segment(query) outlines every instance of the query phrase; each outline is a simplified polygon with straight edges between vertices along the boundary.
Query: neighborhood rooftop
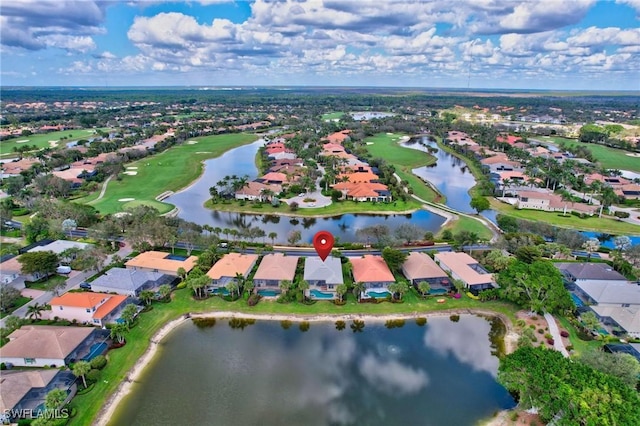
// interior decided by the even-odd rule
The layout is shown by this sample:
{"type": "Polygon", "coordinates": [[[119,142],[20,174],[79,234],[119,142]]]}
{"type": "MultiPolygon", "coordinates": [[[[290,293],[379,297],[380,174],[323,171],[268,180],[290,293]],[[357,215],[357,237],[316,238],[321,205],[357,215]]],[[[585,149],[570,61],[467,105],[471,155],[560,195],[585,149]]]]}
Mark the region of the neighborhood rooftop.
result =
{"type": "Polygon", "coordinates": [[[381,256],[367,255],[360,257],[350,257],[349,259],[353,265],[352,271],[355,282],[392,282],[396,280],[384,260],[381,256]]]}
{"type": "Polygon", "coordinates": [[[194,267],[197,260],[197,256],[191,256],[184,260],[171,259],[171,254],[165,252],[153,251],[147,251],[140,254],[134,258],[126,262],[126,267],[141,268],[162,271],[172,271],[175,273],[179,268],[183,268],[187,273],[194,267]]]}
{"type": "Polygon", "coordinates": [[[297,264],[299,258],[296,256],[286,256],[282,253],[277,253],[273,254],[269,254],[264,256],[255,274],[254,279],[257,280],[293,280],[297,264]]]}
{"type": "Polygon", "coordinates": [[[568,273],[577,280],[605,280],[626,281],[626,278],[606,264],[596,263],[558,263],[554,265],[560,270],[568,273]]]}
{"type": "Polygon", "coordinates": [[[218,280],[222,277],[230,277],[234,278],[238,273],[247,278],[251,270],[251,269],[257,260],[259,256],[254,254],[229,253],[225,255],[217,262],[213,265],[207,273],[206,275],[215,280],[218,280]]]}
{"type": "Polygon", "coordinates": [[[342,266],[339,258],[331,256],[327,257],[324,262],[318,257],[313,256],[305,258],[304,275],[304,280],[311,282],[323,281],[327,284],[339,285],[344,283],[343,279],[342,266]]]}
{"type": "Polygon", "coordinates": [[[59,370],[55,369],[38,369],[40,370],[16,371],[3,371],[0,380],[0,412],[11,409],[23,399],[32,388],[45,388],[54,378],[58,374],[59,370]]]}
{"type": "Polygon", "coordinates": [[[8,335],[10,341],[0,348],[0,358],[27,358],[64,359],[86,339],[94,330],[92,327],[70,327],[66,326],[26,325],[8,335]]]}

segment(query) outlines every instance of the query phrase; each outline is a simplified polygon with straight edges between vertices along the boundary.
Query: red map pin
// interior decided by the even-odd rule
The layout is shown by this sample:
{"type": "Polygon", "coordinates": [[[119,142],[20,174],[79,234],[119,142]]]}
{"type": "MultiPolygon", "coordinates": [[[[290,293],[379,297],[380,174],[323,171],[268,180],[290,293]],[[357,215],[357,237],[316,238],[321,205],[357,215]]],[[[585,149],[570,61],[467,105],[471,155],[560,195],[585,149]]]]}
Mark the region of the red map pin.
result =
{"type": "Polygon", "coordinates": [[[326,231],[320,231],[315,234],[313,240],[313,244],[315,249],[319,256],[322,259],[323,263],[330,253],[333,247],[334,243],[334,237],[330,232],[326,231]]]}

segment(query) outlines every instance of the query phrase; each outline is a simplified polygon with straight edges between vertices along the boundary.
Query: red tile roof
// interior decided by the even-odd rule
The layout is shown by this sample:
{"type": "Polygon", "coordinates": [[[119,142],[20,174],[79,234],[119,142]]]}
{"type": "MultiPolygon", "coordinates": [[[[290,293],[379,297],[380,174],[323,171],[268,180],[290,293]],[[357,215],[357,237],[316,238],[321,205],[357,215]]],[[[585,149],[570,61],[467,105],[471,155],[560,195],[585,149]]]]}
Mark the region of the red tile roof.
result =
{"type": "Polygon", "coordinates": [[[351,257],[349,259],[353,267],[352,270],[355,283],[356,282],[393,282],[395,279],[389,268],[381,256],[369,255],[365,255],[361,257],[351,257]]]}

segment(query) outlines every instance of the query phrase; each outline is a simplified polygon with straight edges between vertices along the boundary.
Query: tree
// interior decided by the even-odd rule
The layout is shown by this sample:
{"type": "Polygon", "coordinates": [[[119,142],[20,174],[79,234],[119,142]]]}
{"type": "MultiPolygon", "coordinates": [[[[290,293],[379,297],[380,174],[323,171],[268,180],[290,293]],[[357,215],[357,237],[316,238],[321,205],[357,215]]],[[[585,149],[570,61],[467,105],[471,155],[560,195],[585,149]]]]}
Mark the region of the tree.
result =
{"type": "Polygon", "coordinates": [[[306,290],[310,289],[309,288],[309,282],[303,279],[303,280],[298,281],[297,286],[299,291],[300,290],[301,291],[303,298],[303,300],[306,300],[306,290]]]}
{"type": "Polygon", "coordinates": [[[9,285],[0,285],[0,311],[4,313],[8,312],[12,308],[15,303],[21,296],[20,291],[14,287],[9,285]]]}
{"type": "Polygon", "coordinates": [[[424,234],[424,230],[418,226],[410,223],[403,223],[395,229],[394,233],[397,238],[405,241],[409,243],[416,240],[420,238],[420,236],[424,234]]]}
{"type": "Polygon", "coordinates": [[[583,244],[582,248],[587,252],[587,261],[590,261],[590,259],[593,253],[597,251],[600,247],[601,243],[600,242],[597,238],[590,238],[583,244]]]}
{"type": "Polygon", "coordinates": [[[362,294],[366,289],[366,287],[364,283],[360,281],[353,283],[353,287],[352,291],[355,297],[357,298],[358,302],[360,302],[362,295],[362,294]]]}
{"type": "Polygon", "coordinates": [[[63,404],[67,397],[67,392],[60,388],[56,388],[47,393],[45,400],[45,405],[46,409],[51,410],[55,410],[59,408],[63,404]]]}
{"type": "Polygon", "coordinates": [[[362,228],[356,229],[356,237],[360,240],[369,243],[370,239],[374,241],[377,247],[382,247],[386,244],[391,242],[390,231],[389,227],[383,224],[379,224],[362,228]]]}
{"type": "Polygon", "coordinates": [[[594,312],[590,311],[586,311],[588,312],[585,312],[580,315],[580,319],[584,325],[586,329],[591,331],[596,330],[601,327],[600,326],[600,322],[594,312]]]}
{"type": "Polygon", "coordinates": [[[347,291],[348,290],[346,285],[345,284],[341,284],[337,286],[336,285],[335,291],[336,289],[336,293],[339,297],[341,303],[343,300],[343,298],[347,291]]]}
{"type": "Polygon", "coordinates": [[[137,307],[133,304],[127,304],[122,311],[120,316],[125,322],[127,329],[130,328],[138,312],[138,311],[137,307]]]}
{"type": "Polygon", "coordinates": [[[186,282],[188,288],[194,292],[194,297],[200,299],[205,298],[205,287],[212,281],[209,277],[203,274],[196,276],[192,276],[194,271],[202,271],[198,268],[194,268],[188,278],[186,282]]]}
{"type": "Polygon", "coordinates": [[[290,280],[283,280],[279,282],[279,287],[282,291],[283,295],[286,295],[287,293],[291,288],[293,284],[290,280]]]}
{"type": "Polygon", "coordinates": [[[289,232],[287,240],[289,244],[294,245],[301,240],[301,231],[297,230],[293,230],[289,232]]]}
{"type": "Polygon", "coordinates": [[[631,239],[627,236],[618,236],[614,238],[614,244],[617,251],[623,252],[627,250],[627,249],[631,247],[631,239]]]}
{"type": "Polygon", "coordinates": [[[500,286],[500,294],[505,298],[534,312],[561,312],[572,307],[572,302],[568,292],[564,287],[562,276],[558,269],[554,267],[552,262],[544,260],[538,260],[530,264],[520,261],[515,262],[498,274],[497,281],[500,286]]]}
{"type": "Polygon", "coordinates": [[[147,306],[151,304],[152,301],[155,297],[155,293],[151,290],[142,290],[139,295],[139,297],[147,306]]]}
{"type": "Polygon", "coordinates": [[[236,292],[239,293],[240,291],[240,285],[237,280],[232,280],[227,283],[225,287],[226,289],[230,294],[232,298],[235,298],[236,292]]]}
{"type": "Polygon", "coordinates": [[[388,289],[392,293],[394,300],[396,297],[396,293],[398,296],[398,300],[402,300],[403,295],[408,291],[408,284],[404,281],[398,281],[388,285],[388,289]]]}
{"type": "Polygon", "coordinates": [[[271,232],[268,234],[268,238],[272,241],[272,245],[276,244],[275,243],[275,241],[278,237],[278,236],[277,232],[271,232]]]}
{"type": "Polygon", "coordinates": [[[36,302],[32,305],[29,305],[27,311],[27,316],[32,320],[36,320],[40,318],[45,308],[45,306],[40,304],[36,302]]]}
{"type": "Polygon", "coordinates": [[[73,366],[72,370],[73,374],[77,377],[81,377],[83,382],[84,387],[86,388],[87,386],[85,375],[91,370],[91,365],[89,362],[85,361],[77,361],[73,366]]]}
{"type": "Polygon", "coordinates": [[[18,257],[18,261],[21,265],[21,270],[22,274],[28,275],[32,274],[37,278],[43,275],[47,277],[55,272],[59,262],[58,255],[51,251],[38,251],[36,252],[28,252],[23,254],[18,257]]]}
{"type": "Polygon", "coordinates": [[[162,284],[158,289],[161,299],[166,299],[170,296],[171,290],[171,286],[168,284],[162,284]]]}
{"type": "Polygon", "coordinates": [[[603,373],[612,375],[618,378],[633,389],[636,389],[640,375],[640,364],[636,358],[631,355],[624,353],[610,353],[600,350],[591,350],[581,352],[578,360],[603,373]]]}
{"type": "Polygon", "coordinates": [[[485,264],[495,272],[500,272],[508,267],[514,260],[514,258],[506,254],[501,250],[492,250],[485,256],[484,260],[485,264]]]}
{"type": "Polygon", "coordinates": [[[178,276],[181,280],[181,282],[184,281],[187,276],[187,272],[186,271],[183,267],[179,267],[177,270],[177,274],[178,276]]]}
{"type": "Polygon", "coordinates": [[[418,284],[418,289],[422,295],[423,296],[424,296],[428,295],[431,289],[431,287],[428,282],[424,281],[420,281],[418,284]]]}
{"type": "Polygon", "coordinates": [[[110,332],[110,338],[115,341],[119,344],[123,344],[125,340],[126,333],[128,332],[128,328],[127,324],[123,323],[116,323],[111,326],[110,332]]]}
{"type": "Polygon", "coordinates": [[[402,265],[405,261],[408,256],[408,253],[386,246],[382,251],[382,256],[384,260],[392,271],[400,271],[402,265]]]}
{"type": "Polygon", "coordinates": [[[489,200],[485,197],[479,196],[475,197],[473,197],[470,202],[470,206],[479,214],[483,211],[487,210],[490,208],[490,204],[489,200]]]}

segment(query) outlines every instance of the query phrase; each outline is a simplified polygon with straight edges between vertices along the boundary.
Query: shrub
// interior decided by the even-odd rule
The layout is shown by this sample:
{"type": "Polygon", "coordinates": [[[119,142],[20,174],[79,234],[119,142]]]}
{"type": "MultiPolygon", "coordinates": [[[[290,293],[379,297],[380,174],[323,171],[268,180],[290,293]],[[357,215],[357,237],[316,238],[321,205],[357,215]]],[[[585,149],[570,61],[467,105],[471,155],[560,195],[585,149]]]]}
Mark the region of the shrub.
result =
{"type": "Polygon", "coordinates": [[[450,314],[450,321],[454,322],[458,322],[460,319],[460,315],[456,314],[452,314],[451,316],[450,314]]]}
{"type": "Polygon", "coordinates": [[[529,327],[534,330],[535,330],[535,325],[534,324],[530,324],[529,327]]]}
{"type": "Polygon", "coordinates": [[[176,287],[176,289],[182,289],[186,288],[186,282],[183,282],[179,283],[176,287]]]}
{"type": "Polygon", "coordinates": [[[99,355],[92,359],[90,363],[92,368],[95,369],[101,370],[105,367],[107,363],[107,358],[103,355],[99,355]]]}
{"type": "Polygon", "coordinates": [[[249,306],[253,306],[257,305],[261,298],[261,296],[257,294],[253,293],[255,294],[251,294],[247,300],[248,307],[249,306]]]}
{"type": "Polygon", "coordinates": [[[549,333],[545,333],[544,335],[545,339],[551,339],[552,337],[553,336],[549,333]]]}
{"type": "Polygon", "coordinates": [[[419,317],[415,319],[415,321],[418,326],[422,326],[426,325],[427,321],[427,318],[423,317],[419,317]]]}
{"type": "Polygon", "coordinates": [[[511,421],[515,421],[514,422],[518,420],[519,416],[518,412],[515,411],[511,413],[510,417],[511,421]]]}
{"type": "Polygon", "coordinates": [[[566,347],[567,351],[572,351],[574,349],[573,345],[567,345],[566,347]]]}
{"type": "Polygon", "coordinates": [[[549,345],[553,346],[554,344],[555,343],[553,338],[549,338],[546,340],[549,345]]]}
{"type": "Polygon", "coordinates": [[[101,373],[100,370],[95,369],[91,369],[86,375],[85,377],[87,382],[90,383],[94,383],[98,381],[99,381],[101,373]]]}
{"type": "Polygon", "coordinates": [[[215,326],[216,322],[216,318],[206,317],[196,317],[191,319],[194,325],[199,328],[209,328],[215,326]]]}
{"type": "Polygon", "coordinates": [[[540,328],[540,329],[537,330],[539,334],[544,334],[544,330],[540,328]]]}
{"type": "Polygon", "coordinates": [[[516,322],[516,326],[520,328],[524,327],[526,324],[526,322],[522,319],[518,319],[516,322]]]}
{"type": "Polygon", "coordinates": [[[560,333],[561,336],[565,338],[568,338],[569,337],[569,333],[565,330],[562,330],[560,333]]]}
{"type": "Polygon", "coordinates": [[[538,319],[538,317],[537,316],[533,316],[530,318],[534,321],[537,321],[538,319]]]}
{"type": "Polygon", "coordinates": [[[6,370],[7,368],[6,369],[6,365],[3,361],[1,364],[0,362],[0,370],[6,370]]]}

